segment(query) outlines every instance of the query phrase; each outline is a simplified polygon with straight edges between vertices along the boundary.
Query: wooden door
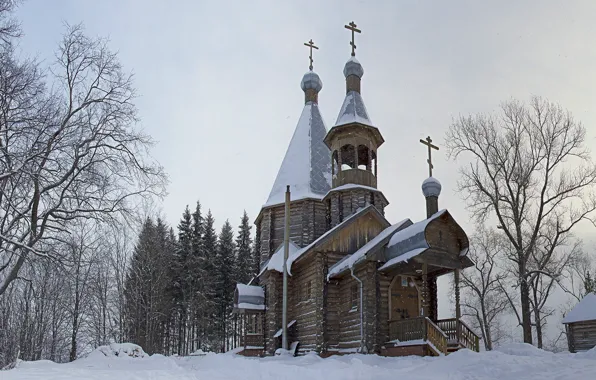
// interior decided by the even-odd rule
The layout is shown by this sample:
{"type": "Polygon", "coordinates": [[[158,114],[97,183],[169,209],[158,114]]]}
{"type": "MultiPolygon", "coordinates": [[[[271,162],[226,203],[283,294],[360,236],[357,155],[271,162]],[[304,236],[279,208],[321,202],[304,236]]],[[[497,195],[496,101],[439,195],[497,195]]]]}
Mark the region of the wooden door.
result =
{"type": "Polygon", "coordinates": [[[419,303],[419,297],[418,290],[411,278],[404,276],[396,276],[392,282],[390,290],[391,297],[390,304],[390,320],[397,320],[418,317],[420,308],[419,303]]]}

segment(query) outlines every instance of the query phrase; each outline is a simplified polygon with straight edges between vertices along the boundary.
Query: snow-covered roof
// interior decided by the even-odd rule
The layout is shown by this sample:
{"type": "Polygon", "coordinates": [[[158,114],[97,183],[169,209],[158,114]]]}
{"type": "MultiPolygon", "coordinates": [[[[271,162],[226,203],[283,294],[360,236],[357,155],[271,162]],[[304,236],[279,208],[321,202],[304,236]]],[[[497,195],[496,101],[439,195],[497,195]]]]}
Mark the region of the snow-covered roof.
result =
{"type": "Polygon", "coordinates": [[[444,209],[439,211],[430,217],[419,222],[413,224],[399,231],[392,236],[387,246],[388,249],[396,253],[391,256],[397,256],[405,253],[417,248],[429,248],[428,244],[424,236],[424,232],[427,226],[430,222],[448,212],[444,209]]]}
{"type": "Polygon", "coordinates": [[[565,324],[584,321],[596,320],[596,294],[592,293],[588,293],[571,311],[569,311],[563,320],[564,325],[565,324]]]}
{"type": "Polygon", "coordinates": [[[360,189],[365,190],[376,192],[382,192],[376,188],[368,186],[358,184],[354,184],[350,183],[346,184],[330,189],[328,192],[325,196],[325,197],[331,193],[333,192],[340,191],[360,189]]]}
{"type": "MultiPolygon", "coordinates": [[[[265,271],[272,270],[282,273],[283,271],[283,261],[285,249],[284,244],[281,244],[280,246],[262,268],[258,276],[261,276],[265,271]]],[[[300,249],[300,247],[296,245],[291,239],[289,243],[288,258],[300,249]]]]}
{"type": "Polygon", "coordinates": [[[364,245],[354,253],[345,257],[329,269],[328,278],[329,279],[336,275],[341,273],[345,270],[351,268],[356,264],[364,259],[369,252],[391,236],[394,233],[412,223],[409,218],[388,227],[364,245]]]}
{"type": "Polygon", "coordinates": [[[370,205],[365,207],[358,210],[354,213],[345,219],[340,223],[331,229],[307,246],[297,251],[288,258],[287,266],[288,272],[291,276],[291,267],[293,263],[297,260],[304,254],[336,231],[340,229],[347,224],[369,210],[378,210],[372,205],[370,205]]]}
{"type": "Polygon", "coordinates": [[[365,125],[372,126],[373,125],[368,115],[367,110],[362,97],[361,94],[355,91],[349,91],[345,98],[334,127],[357,122],[365,125]]]}
{"type": "Polygon", "coordinates": [[[393,258],[389,260],[382,266],[377,270],[382,271],[390,268],[401,262],[406,262],[414,257],[419,255],[428,249],[429,248],[417,248],[412,250],[393,258]]]}
{"type": "Polygon", "coordinates": [[[265,310],[265,298],[264,289],[259,286],[246,285],[242,284],[236,284],[236,290],[234,306],[236,309],[259,310],[265,310]]]}
{"type": "Polygon", "coordinates": [[[283,203],[285,199],[286,186],[290,184],[291,201],[310,198],[321,199],[328,192],[331,186],[331,156],[329,148],[325,145],[324,140],[327,131],[317,104],[310,102],[305,105],[268,198],[263,207],[271,206],[283,203]]]}

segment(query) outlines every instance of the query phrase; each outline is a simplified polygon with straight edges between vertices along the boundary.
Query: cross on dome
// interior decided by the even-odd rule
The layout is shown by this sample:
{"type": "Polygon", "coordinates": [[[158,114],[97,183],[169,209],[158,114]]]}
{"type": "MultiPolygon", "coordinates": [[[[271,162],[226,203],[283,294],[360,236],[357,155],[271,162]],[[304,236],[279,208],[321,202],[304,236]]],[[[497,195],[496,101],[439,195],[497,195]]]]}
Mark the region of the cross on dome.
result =
{"type": "Polygon", "coordinates": [[[361,29],[357,29],[357,26],[353,21],[346,25],[345,24],[345,28],[349,30],[351,30],[352,39],[350,43],[350,44],[352,48],[351,56],[355,56],[355,51],[356,47],[355,42],[355,32],[357,33],[361,33],[361,29]]]}
{"type": "Polygon", "coordinates": [[[305,46],[309,47],[310,52],[309,57],[310,62],[309,69],[311,72],[313,69],[313,57],[312,52],[313,54],[313,48],[318,50],[320,48],[316,46],[315,46],[313,41],[311,38],[310,41],[308,43],[304,43],[305,46]]]}
{"type": "Polygon", "coordinates": [[[420,138],[420,142],[428,147],[428,157],[427,162],[429,166],[429,177],[432,177],[432,171],[433,167],[431,153],[432,155],[432,149],[439,150],[439,147],[436,146],[432,144],[432,140],[430,136],[428,136],[425,140],[421,139],[420,138]]]}

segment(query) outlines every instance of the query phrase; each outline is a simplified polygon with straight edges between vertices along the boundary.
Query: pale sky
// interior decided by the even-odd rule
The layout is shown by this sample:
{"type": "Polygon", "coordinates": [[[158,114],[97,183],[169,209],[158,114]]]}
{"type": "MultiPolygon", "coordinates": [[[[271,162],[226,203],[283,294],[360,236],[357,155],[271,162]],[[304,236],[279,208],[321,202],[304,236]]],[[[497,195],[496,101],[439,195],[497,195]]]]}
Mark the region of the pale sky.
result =
{"type": "MultiPolygon", "coordinates": [[[[21,46],[24,51],[50,62],[66,23],[84,23],[89,36],[109,36],[112,49],[118,51],[124,68],[133,72],[140,97],[137,102],[143,128],[158,142],[153,155],[163,164],[170,177],[169,193],[160,210],[175,227],[185,206],[200,200],[204,208],[212,208],[218,228],[227,217],[236,227],[244,208],[253,221],[267,198],[302,109],[304,95],[300,87],[301,76],[308,70],[308,49],[302,44],[312,38],[321,49],[315,52],[315,69],[324,83],[318,101],[328,129],[334,124],[345,94],[343,67],[350,54],[350,33],[342,27],[353,19],[364,32],[357,36],[357,57],[365,69],[361,91],[370,116],[387,141],[378,151],[378,185],[390,202],[385,214],[392,223],[407,217],[415,221],[425,218],[425,203],[419,187],[427,175],[426,149],[417,141],[429,135],[442,148],[435,156],[435,175],[444,185],[439,208],[447,208],[470,234],[473,229],[463,201],[455,191],[460,163],[446,161],[443,137],[454,116],[495,110],[500,102],[513,97],[528,101],[531,95],[541,95],[569,109],[588,129],[588,145],[596,151],[596,114],[594,90],[596,86],[596,1],[256,1],[42,0],[26,0],[17,13],[25,33],[21,46]]],[[[594,235],[594,230],[583,225],[582,232],[594,235]]]]}

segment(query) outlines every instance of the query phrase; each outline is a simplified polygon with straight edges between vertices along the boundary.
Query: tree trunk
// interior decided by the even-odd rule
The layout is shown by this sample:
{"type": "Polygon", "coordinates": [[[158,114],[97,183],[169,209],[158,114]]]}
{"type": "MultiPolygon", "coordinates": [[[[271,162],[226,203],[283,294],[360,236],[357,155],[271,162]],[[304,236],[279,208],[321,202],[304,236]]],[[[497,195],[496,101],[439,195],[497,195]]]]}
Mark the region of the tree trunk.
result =
{"type": "Polygon", "coordinates": [[[530,297],[528,284],[524,275],[526,272],[524,264],[520,262],[519,266],[520,286],[520,297],[521,305],[522,323],[523,335],[524,343],[532,344],[531,308],[530,307],[530,297]]]}

